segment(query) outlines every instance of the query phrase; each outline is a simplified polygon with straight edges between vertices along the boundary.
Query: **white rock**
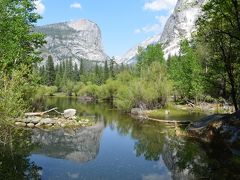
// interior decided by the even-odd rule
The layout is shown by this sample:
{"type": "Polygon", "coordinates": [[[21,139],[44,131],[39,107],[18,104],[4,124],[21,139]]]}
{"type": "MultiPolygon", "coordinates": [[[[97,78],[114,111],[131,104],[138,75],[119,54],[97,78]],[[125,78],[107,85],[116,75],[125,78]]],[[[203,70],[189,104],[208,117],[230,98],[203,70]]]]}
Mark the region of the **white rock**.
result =
{"type": "Polygon", "coordinates": [[[35,125],[32,123],[28,123],[27,126],[31,128],[33,128],[35,125]]]}
{"type": "Polygon", "coordinates": [[[67,118],[73,118],[74,117],[76,113],[76,109],[68,109],[64,110],[64,117],[67,118]]]}
{"type": "Polygon", "coordinates": [[[15,125],[21,127],[25,127],[26,125],[26,123],[22,122],[15,122],[15,125]]]}

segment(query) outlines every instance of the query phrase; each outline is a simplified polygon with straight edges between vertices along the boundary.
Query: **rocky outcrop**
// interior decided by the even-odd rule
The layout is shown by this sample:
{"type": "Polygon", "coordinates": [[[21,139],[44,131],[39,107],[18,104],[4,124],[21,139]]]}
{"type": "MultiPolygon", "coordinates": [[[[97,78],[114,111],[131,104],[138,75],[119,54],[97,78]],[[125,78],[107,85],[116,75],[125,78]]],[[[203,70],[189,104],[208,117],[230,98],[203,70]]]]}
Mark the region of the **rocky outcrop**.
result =
{"type": "Polygon", "coordinates": [[[67,128],[71,127],[74,128],[90,126],[96,123],[87,119],[80,119],[75,116],[73,116],[68,112],[65,117],[55,117],[51,118],[45,117],[37,117],[37,116],[22,118],[23,119],[18,119],[15,121],[15,125],[18,127],[38,128],[48,128],[50,127],[54,129],[65,128],[65,127],[67,128]]]}
{"type": "Polygon", "coordinates": [[[83,19],[81,20],[54,24],[37,27],[36,31],[46,34],[46,39],[47,43],[42,50],[42,55],[44,59],[47,59],[48,55],[52,56],[55,64],[57,64],[63,60],[71,59],[79,65],[79,60],[84,59],[92,61],[102,62],[108,59],[108,56],[104,53],[102,45],[101,32],[97,24],[88,20],[83,19]]]}
{"type": "Polygon", "coordinates": [[[64,159],[71,160],[82,163],[95,159],[99,151],[100,141],[101,136],[104,128],[104,122],[99,122],[93,126],[89,127],[81,128],[73,130],[69,129],[60,129],[53,131],[44,131],[37,129],[33,129],[33,133],[31,137],[33,143],[40,145],[40,148],[33,153],[42,154],[51,157],[64,159]]]}
{"type": "Polygon", "coordinates": [[[238,111],[234,113],[229,115],[213,115],[203,119],[198,122],[193,123],[189,125],[187,129],[188,133],[192,136],[200,139],[206,142],[213,143],[222,143],[228,147],[234,153],[240,154],[240,111],[238,111]]]}

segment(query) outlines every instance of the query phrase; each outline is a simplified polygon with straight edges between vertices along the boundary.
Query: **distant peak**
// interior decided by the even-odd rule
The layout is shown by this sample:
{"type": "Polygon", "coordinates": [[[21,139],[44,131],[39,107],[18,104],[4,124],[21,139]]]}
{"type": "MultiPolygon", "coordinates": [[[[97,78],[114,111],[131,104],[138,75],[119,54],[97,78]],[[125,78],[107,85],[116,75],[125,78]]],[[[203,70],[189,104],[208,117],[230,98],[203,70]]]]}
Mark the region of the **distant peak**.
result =
{"type": "Polygon", "coordinates": [[[85,19],[81,19],[79,20],[71,21],[67,22],[68,26],[78,31],[83,30],[89,29],[91,27],[93,28],[94,27],[98,28],[97,24],[89,20],[85,19]]]}

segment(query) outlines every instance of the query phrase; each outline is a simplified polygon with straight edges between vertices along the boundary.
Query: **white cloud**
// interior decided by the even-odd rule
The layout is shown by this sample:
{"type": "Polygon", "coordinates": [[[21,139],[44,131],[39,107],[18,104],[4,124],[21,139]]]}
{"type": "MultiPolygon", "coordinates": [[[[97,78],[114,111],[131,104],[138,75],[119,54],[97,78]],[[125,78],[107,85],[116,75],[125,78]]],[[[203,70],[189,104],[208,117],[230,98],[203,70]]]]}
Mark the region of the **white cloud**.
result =
{"type": "Polygon", "coordinates": [[[45,10],[45,6],[42,2],[42,0],[38,0],[34,2],[36,7],[36,11],[37,13],[42,15],[43,14],[45,10]]]}
{"type": "Polygon", "coordinates": [[[149,1],[145,3],[143,9],[146,10],[156,11],[167,10],[172,11],[176,4],[177,0],[149,0],[149,1]]]}
{"type": "MultiPolygon", "coordinates": [[[[150,24],[145,26],[141,28],[135,29],[134,33],[137,34],[143,33],[147,33],[152,32],[157,34],[162,32],[168,18],[173,11],[176,4],[177,0],[147,0],[147,1],[144,5],[143,9],[145,10],[156,11],[165,11],[167,12],[163,12],[167,15],[155,16],[155,19],[158,21],[154,24],[150,24]]],[[[163,13],[159,12],[162,14],[164,14],[163,13]]]]}
{"type": "Polygon", "coordinates": [[[76,2],[70,5],[71,8],[81,9],[82,7],[80,3],[76,2]]]}
{"type": "Polygon", "coordinates": [[[140,34],[141,33],[141,29],[137,28],[139,29],[135,29],[134,32],[134,34],[140,34]]]}
{"type": "Polygon", "coordinates": [[[168,16],[155,16],[155,18],[157,21],[157,23],[153,24],[147,25],[141,28],[135,29],[134,33],[136,34],[145,33],[153,32],[153,33],[157,34],[162,32],[168,18],[168,16]]]}

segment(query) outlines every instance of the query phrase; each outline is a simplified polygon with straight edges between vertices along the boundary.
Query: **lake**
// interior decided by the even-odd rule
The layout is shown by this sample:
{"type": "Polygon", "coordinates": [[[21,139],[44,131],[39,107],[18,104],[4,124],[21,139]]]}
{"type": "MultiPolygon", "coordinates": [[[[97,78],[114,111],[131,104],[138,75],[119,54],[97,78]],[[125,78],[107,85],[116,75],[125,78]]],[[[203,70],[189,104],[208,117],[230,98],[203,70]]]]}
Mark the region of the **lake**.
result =
{"type": "MultiPolygon", "coordinates": [[[[58,180],[73,179],[126,180],[143,179],[141,180],[178,179],[235,179],[239,178],[239,172],[240,158],[227,151],[222,146],[204,144],[192,139],[177,136],[175,132],[175,127],[157,122],[136,120],[132,118],[127,114],[122,113],[104,104],[83,104],[74,98],[59,98],[53,97],[35,103],[39,110],[49,109],[53,107],[58,107],[60,112],[68,108],[74,108],[78,110],[78,115],[94,120],[96,123],[92,126],[73,130],[71,129],[63,129],[51,131],[43,131],[38,129],[30,130],[1,129],[2,134],[1,137],[7,137],[11,143],[5,145],[1,144],[0,149],[0,173],[1,179],[40,179],[47,180],[60,179],[58,180]]],[[[188,120],[196,120],[197,116],[189,114],[186,118],[188,120]]]]}

